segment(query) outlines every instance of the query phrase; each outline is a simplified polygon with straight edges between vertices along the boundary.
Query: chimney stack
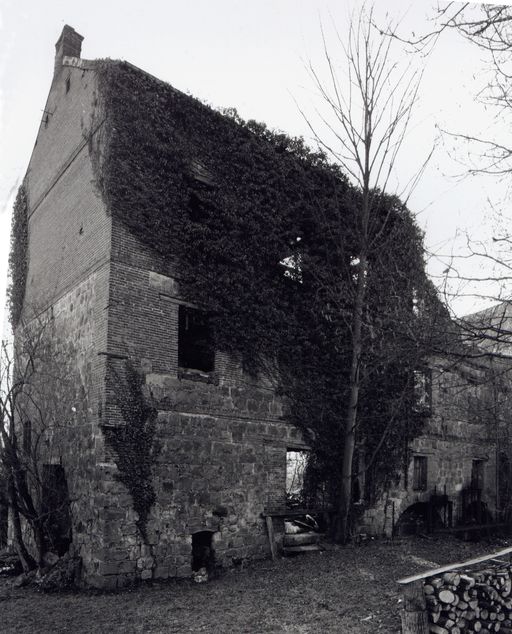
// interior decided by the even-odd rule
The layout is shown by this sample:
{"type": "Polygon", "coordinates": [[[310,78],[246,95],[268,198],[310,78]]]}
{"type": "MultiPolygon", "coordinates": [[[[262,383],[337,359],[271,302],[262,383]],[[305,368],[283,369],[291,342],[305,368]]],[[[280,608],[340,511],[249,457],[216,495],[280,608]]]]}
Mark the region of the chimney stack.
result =
{"type": "Polygon", "coordinates": [[[75,31],[72,27],[65,25],[59,38],[56,44],[55,65],[54,76],[61,70],[63,58],[66,56],[75,57],[80,57],[83,37],[75,31]]]}

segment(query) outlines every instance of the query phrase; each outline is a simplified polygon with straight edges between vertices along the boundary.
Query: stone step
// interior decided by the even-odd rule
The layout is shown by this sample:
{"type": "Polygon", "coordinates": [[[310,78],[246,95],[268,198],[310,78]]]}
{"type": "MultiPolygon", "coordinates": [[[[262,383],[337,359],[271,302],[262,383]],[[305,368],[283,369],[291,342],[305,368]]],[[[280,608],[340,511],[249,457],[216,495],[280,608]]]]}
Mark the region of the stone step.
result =
{"type": "Polygon", "coordinates": [[[283,546],[297,546],[301,545],[314,544],[318,543],[320,539],[324,537],[324,534],[313,532],[304,532],[306,533],[285,534],[283,538],[283,546]]]}
{"type": "Polygon", "coordinates": [[[307,552],[319,552],[323,549],[317,544],[305,544],[307,545],[291,546],[283,546],[283,553],[284,555],[300,553],[307,552]]]}

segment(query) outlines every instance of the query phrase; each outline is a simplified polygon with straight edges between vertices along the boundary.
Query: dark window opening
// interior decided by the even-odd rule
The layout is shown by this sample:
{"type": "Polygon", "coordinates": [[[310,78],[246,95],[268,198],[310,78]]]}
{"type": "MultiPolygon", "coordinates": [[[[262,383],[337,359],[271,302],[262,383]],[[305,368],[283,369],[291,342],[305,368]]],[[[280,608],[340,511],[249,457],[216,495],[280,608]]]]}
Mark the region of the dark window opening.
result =
{"type": "Polygon", "coordinates": [[[70,88],[70,77],[68,76],[65,83],[65,87],[66,95],[69,92],[70,88]]]}
{"type": "Polygon", "coordinates": [[[472,461],[471,482],[471,488],[476,489],[483,490],[484,484],[484,460],[480,459],[475,459],[472,461]]]}
{"type": "Polygon", "coordinates": [[[511,468],[510,461],[506,453],[502,451],[499,453],[498,468],[498,508],[502,509],[506,509],[510,507],[511,493],[511,468]]]}
{"type": "Polygon", "coordinates": [[[30,420],[25,420],[23,423],[23,449],[26,454],[30,454],[32,447],[32,425],[30,420]]]}
{"type": "Polygon", "coordinates": [[[202,311],[183,306],[179,306],[178,358],[178,365],[182,368],[193,369],[205,372],[214,371],[215,353],[213,342],[212,328],[208,314],[202,311]]]}
{"type": "Polygon", "coordinates": [[[205,568],[207,572],[211,572],[213,570],[215,562],[215,554],[212,541],[213,535],[213,531],[200,531],[192,535],[192,570],[195,572],[199,571],[201,568],[205,568]]]}
{"type": "Polygon", "coordinates": [[[64,555],[68,550],[72,540],[71,515],[70,517],[68,487],[64,469],[61,465],[45,464],[43,468],[42,479],[42,508],[46,543],[47,549],[55,552],[60,556],[64,555]]]}
{"type": "Polygon", "coordinates": [[[191,192],[189,199],[189,215],[191,220],[198,223],[205,222],[209,215],[212,211],[212,205],[202,200],[200,196],[194,192],[191,192]]]}
{"type": "Polygon", "coordinates": [[[427,468],[428,464],[426,456],[414,456],[413,463],[413,490],[418,491],[426,491],[428,482],[427,481],[427,468]]]}

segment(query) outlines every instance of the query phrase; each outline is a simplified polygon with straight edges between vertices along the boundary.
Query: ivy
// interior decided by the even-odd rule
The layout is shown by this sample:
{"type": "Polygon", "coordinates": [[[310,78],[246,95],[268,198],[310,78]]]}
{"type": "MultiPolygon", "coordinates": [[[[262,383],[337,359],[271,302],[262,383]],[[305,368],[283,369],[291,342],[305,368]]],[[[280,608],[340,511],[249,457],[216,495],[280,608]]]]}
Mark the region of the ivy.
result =
{"type": "MultiPolygon", "coordinates": [[[[350,358],[350,321],[353,305],[360,194],[334,164],[329,164],[324,155],[308,148],[302,139],[290,138],[253,121],[244,122],[234,110],[218,112],[125,63],[105,61],[98,68],[107,140],[104,156],[92,156],[101,190],[111,213],[148,246],[177,264],[183,298],[208,310],[212,317],[217,348],[242,359],[244,368],[253,374],[275,370],[280,392],[289,405],[288,418],[301,429],[313,449],[316,481],[326,483],[333,498],[339,482],[350,358]],[[282,261],[289,256],[301,262],[300,282],[284,275],[282,261]]],[[[397,478],[406,458],[407,446],[399,438],[411,438],[421,432],[424,420],[413,416],[411,379],[415,366],[421,364],[429,350],[421,334],[429,332],[429,322],[442,310],[425,272],[421,233],[408,209],[397,199],[376,192],[372,218],[372,245],[364,329],[364,349],[359,424],[364,456],[371,461],[375,482],[386,483],[397,478]],[[425,308],[417,315],[414,308],[415,296],[425,308]]]]}
{"type": "Polygon", "coordinates": [[[13,209],[11,228],[11,246],[9,256],[9,272],[10,282],[7,290],[8,306],[11,325],[13,329],[17,326],[21,317],[25,293],[28,265],[28,205],[27,194],[23,183],[18,190],[13,209]]]}
{"type": "Polygon", "coordinates": [[[128,490],[132,498],[134,510],[138,513],[137,527],[143,539],[147,542],[147,521],[149,513],[156,500],[156,496],[152,482],[152,469],[158,453],[158,448],[155,441],[157,410],[144,394],[144,378],[137,371],[131,362],[127,362],[122,376],[113,367],[109,366],[110,376],[109,381],[114,391],[116,403],[121,413],[123,424],[113,427],[102,427],[108,447],[112,450],[118,470],[116,477],[128,490]]]}

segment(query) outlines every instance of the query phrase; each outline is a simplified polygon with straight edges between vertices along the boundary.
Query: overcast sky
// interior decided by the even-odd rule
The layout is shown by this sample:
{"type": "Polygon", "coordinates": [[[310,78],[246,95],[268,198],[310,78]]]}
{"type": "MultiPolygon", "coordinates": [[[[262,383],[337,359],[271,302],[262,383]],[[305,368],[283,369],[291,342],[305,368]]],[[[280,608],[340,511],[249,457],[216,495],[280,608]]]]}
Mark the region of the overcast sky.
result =
{"type": "MultiPolygon", "coordinates": [[[[85,3],[54,0],[0,0],[0,299],[4,297],[10,213],[14,196],[26,170],[52,78],[55,44],[65,23],[83,35],[82,57],[124,59],[216,107],[235,107],[244,118],[254,118],[293,135],[311,136],[296,103],[312,114],[314,93],[304,65],[309,60],[321,67],[320,21],[330,34],[334,55],[343,60],[332,35],[331,22],[344,34],[352,3],[335,0],[188,0],[144,0],[89,0],[85,3]]],[[[402,186],[428,155],[439,129],[476,134],[494,129],[493,110],[485,110],[474,97],[486,80],[484,58],[476,49],[452,32],[441,39],[427,62],[416,115],[394,181],[402,186]]],[[[463,149],[447,137],[439,144],[424,176],[408,203],[426,234],[428,252],[449,253],[456,232],[468,231],[474,239],[491,235],[495,231],[491,203],[497,205],[504,195],[506,182],[499,184],[489,177],[453,178],[465,169],[452,159],[463,157],[463,149]]],[[[428,15],[432,15],[433,0],[385,0],[386,11],[397,19],[403,17],[402,33],[429,31],[428,15]]],[[[459,300],[455,307],[459,313],[475,311],[481,304],[459,300]]],[[[443,266],[434,259],[429,262],[430,271],[438,274],[443,266]]],[[[503,121],[503,138],[510,127],[503,121]]],[[[384,20],[382,9],[376,18],[384,20]]],[[[0,309],[0,333],[3,316],[0,309]]]]}

